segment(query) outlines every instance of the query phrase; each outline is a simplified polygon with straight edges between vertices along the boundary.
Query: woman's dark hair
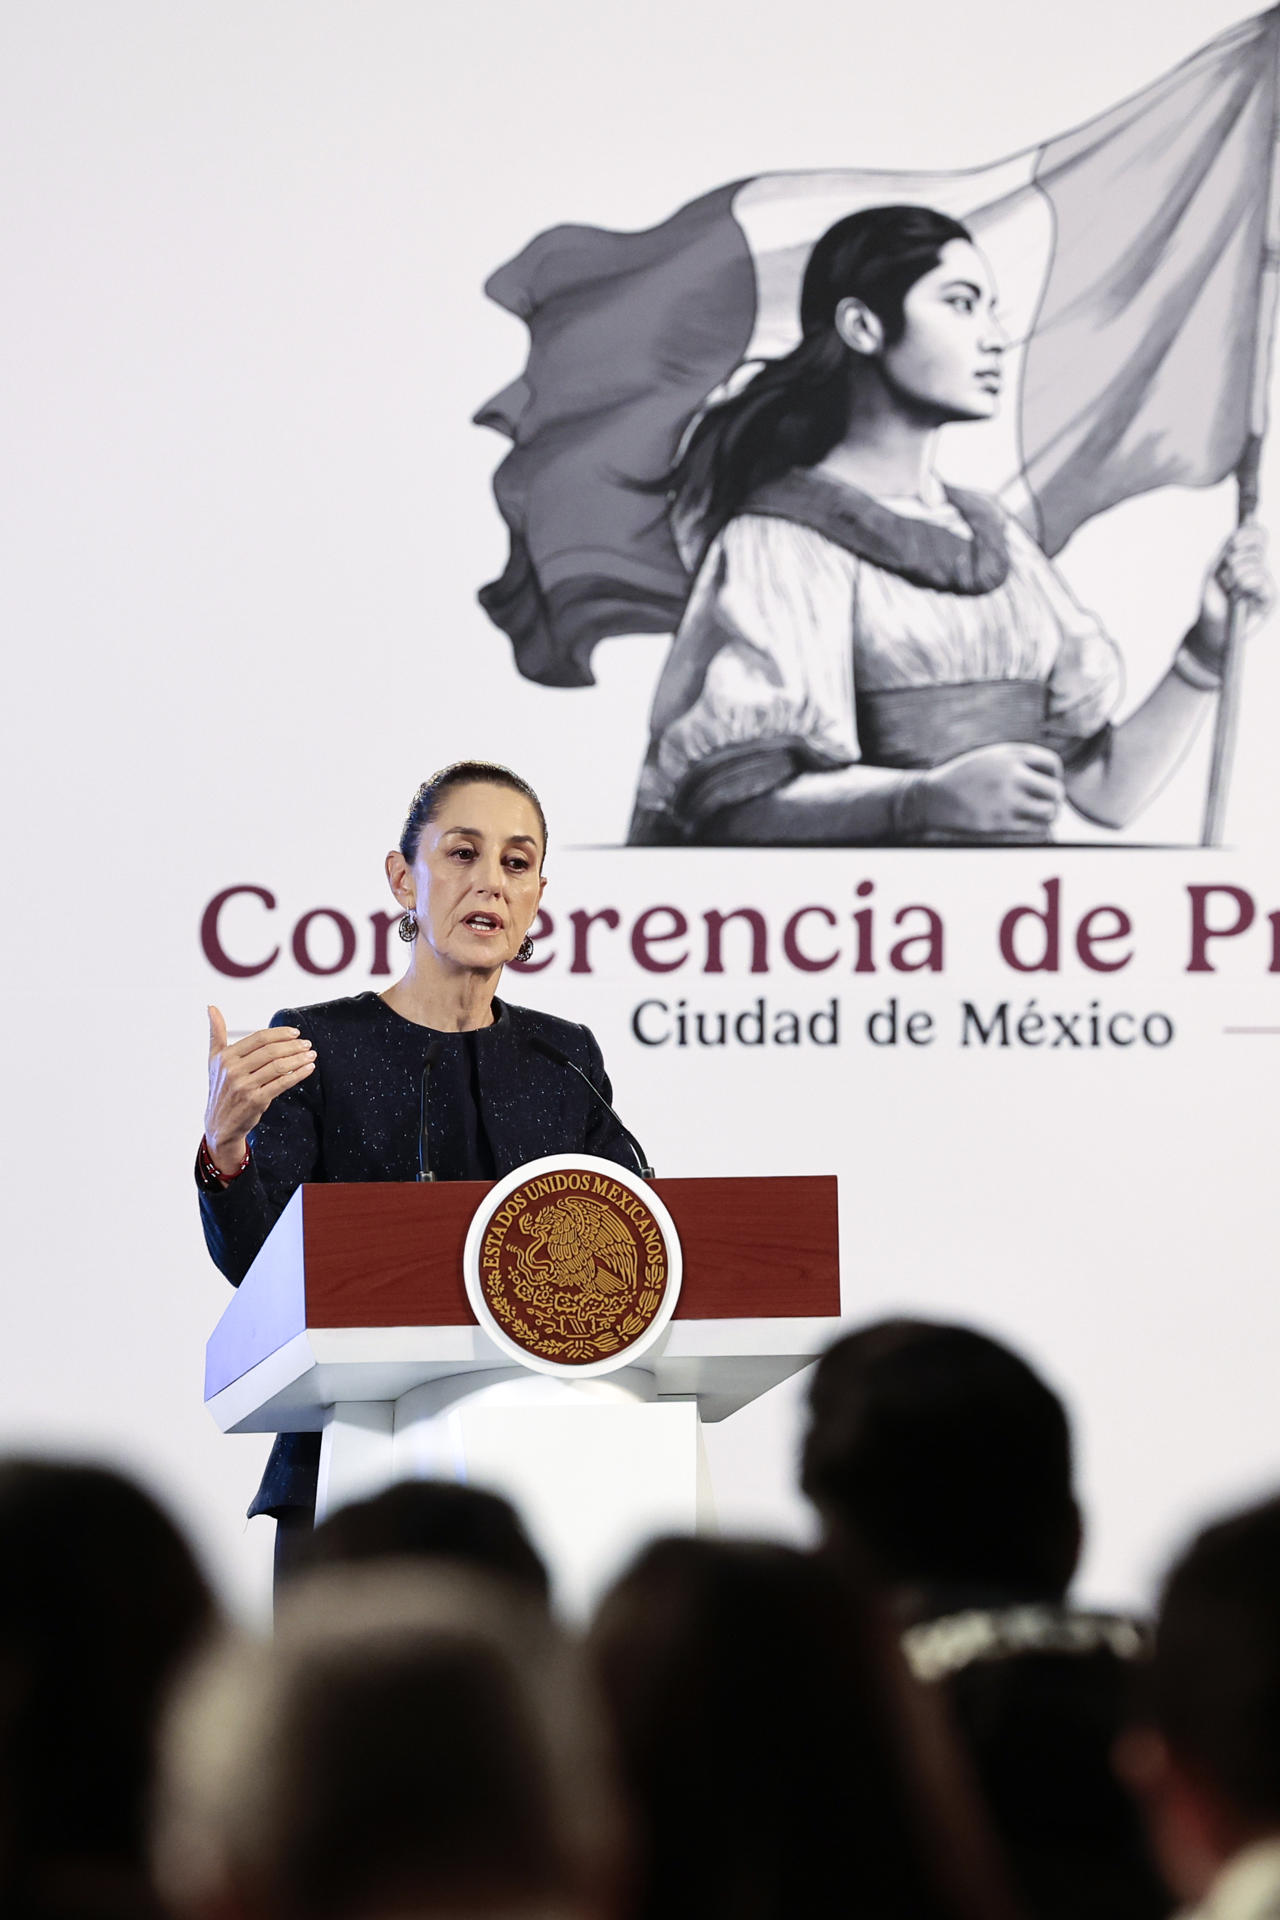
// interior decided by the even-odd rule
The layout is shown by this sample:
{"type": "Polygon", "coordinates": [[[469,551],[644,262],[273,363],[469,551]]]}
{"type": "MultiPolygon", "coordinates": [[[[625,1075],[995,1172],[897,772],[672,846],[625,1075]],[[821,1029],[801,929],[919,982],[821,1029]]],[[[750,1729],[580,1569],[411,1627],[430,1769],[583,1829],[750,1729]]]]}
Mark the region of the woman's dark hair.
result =
{"type": "Polygon", "coordinates": [[[881,321],[887,345],[901,338],[905,324],[904,302],[911,285],[938,266],[942,248],[953,240],[972,240],[968,229],[951,217],[923,206],[889,205],[860,210],[835,223],[816,242],[804,273],[800,301],[801,341],[788,355],[766,362],[741,392],[711,408],[697,425],[664,487],[674,493],[678,510],[696,520],[705,541],[713,537],[759,487],[789,471],[817,465],[843,436],[848,419],[850,386],[857,364],[833,324],[837,303],[849,297],[861,299],[881,321]]]}
{"type": "Polygon", "coordinates": [[[1079,1545],[1079,1517],[1073,1494],[1070,1430],[1063,1403],[1023,1358],[1002,1343],[970,1327],[903,1319],[875,1323],[841,1338],[820,1359],[810,1388],[810,1424],[803,1448],[801,1485],[834,1535],[858,1541],[882,1581],[933,1591],[960,1587],[1061,1599],[1073,1573],[1079,1545]]]}
{"type": "Polygon", "coordinates": [[[322,1566],[398,1558],[455,1561],[513,1582],[544,1605],[549,1597],[549,1573],[512,1505],[501,1496],[482,1489],[443,1481],[413,1480],[399,1482],[371,1498],[343,1506],[307,1534],[290,1573],[322,1566]]]}
{"type": "Polygon", "coordinates": [[[787,1916],[860,1912],[877,1920],[991,1920],[1005,1910],[999,1888],[987,1878],[983,1817],[953,1765],[944,1727],[907,1678],[891,1629],[868,1588],[847,1567],[771,1544],[667,1538],[647,1548],[607,1595],[588,1636],[588,1650],[613,1722],[625,1786],[638,1816],[636,1920],[697,1912],[705,1920],[787,1920],[787,1916]]]}
{"type": "Polygon", "coordinates": [[[457,787],[469,784],[484,784],[503,787],[520,794],[530,802],[537,814],[542,835],[542,856],[546,854],[548,835],[546,821],[540,800],[531,786],[511,769],[500,764],[474,760],[466,760],[449,765],[434,774],[420,785],[410,804],[399,841],[399,850],[408,863],[414,862],[423,825],[435,819],[446,795],[457,787]]]}
{"type": "Polygon", "coordinates": [[[1272,1830],[1280,1823],[1280,1497],[1273,1498],[1218,1522],[1201,1533],[1170,1570],[1159,1607],[1149,1704],[1156,1724],[1179,1762],[1214,1792],[1241,1822],[1272,1830]]]}
{"type": "Polygon", "coordinates": [[[41,1881],[60,1872],[113,1873],[144,1886],[146,1809],[151,1787],[158,1716],[174,1672],[214,1620],[213,1599],[187,1544],[172,1522],[145,1492],[115,1472],[83,1464],[13,1459],[0,1465],[0,1911],[26,1913],[41,1881]]]}
{"type": "Polygon", "coordinates": [[[353,1916],[614,1912],[622,1865],[623,1817],[604,1733],[577,1649],[540,1604],[511,1587],[460,1567],[390,1562],[318,1569],[280,1595],[272,1641],[227,1637],[189,1672],[167,1715],[153,1828],[157,1877],[171,1913],[247,1911],[294,1920],[351,1920],[353,1916]]]}
{"type": "MultiPolygon", "coordinates": [[[[1160,1880],[1136,1803],[1117,1778],[1112,1758],[1117,1740],[1131,1718],[1141,1679],[1133,1661],[1103,1645],[1075,1652],[1030,1650],[991,1658],[977,1657],[939,1682],[955,1728],[967,1752],[981,1796],[1006,1851],[1009,1867],[1026,1913],[1035,1920],[1075,1920],[1085,1912],[1094,1920],[1165,1920],[1175,1904],[1160,1880]]],[[[1087,1624],[1088,1615],[1075,1615],[1076,1624],[1087,1624]]]]}

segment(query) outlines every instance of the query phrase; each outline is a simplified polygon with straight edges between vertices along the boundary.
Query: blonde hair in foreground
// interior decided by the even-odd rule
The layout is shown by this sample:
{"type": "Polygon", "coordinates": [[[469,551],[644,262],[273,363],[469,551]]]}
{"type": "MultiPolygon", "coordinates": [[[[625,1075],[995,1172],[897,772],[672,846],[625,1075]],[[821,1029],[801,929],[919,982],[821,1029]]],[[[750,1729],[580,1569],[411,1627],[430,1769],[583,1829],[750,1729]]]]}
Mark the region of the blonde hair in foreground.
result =
{"type": "Polygon", "coordinates": [[[609,1915],[620,1879],[621,1820],[609,1754],[573,1648],[534,1604],[486,1577],[450,1566],[431,1569],[393,1562],[325,1570],[298,1580],[280,1602],[274,1641],[226,1635],[196,1664],[174,1698],[163,1737],[154,1849],[159,1891],[181,1917],[234,1913],[251,1920],[370,1920],[391,1915],[609,1915]]]}

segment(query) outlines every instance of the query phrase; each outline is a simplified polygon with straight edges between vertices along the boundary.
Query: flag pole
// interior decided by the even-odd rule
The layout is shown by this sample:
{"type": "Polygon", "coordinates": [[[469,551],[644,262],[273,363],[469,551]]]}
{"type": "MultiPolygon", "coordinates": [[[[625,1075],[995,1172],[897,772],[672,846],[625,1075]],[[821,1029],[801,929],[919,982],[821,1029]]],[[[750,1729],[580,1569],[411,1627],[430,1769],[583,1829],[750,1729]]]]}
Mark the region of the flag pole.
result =
{"type": "MultiPolygon", "coordinates": [[[[1273,123],[1272,156],[1258,297],[1258,318],[1252,362],[1248,437],[1235,473],[1237,485],[1237,528],[1251,521],[1258,507],[1261,456],[1268,423],[1268,397],[1272,357],[1272,341],[1280,295],[1280,80],[1277,76],[1276,118],[1273,123]]],[[[1236,736],[1243,655],[1244,602],[1234,590],[1229,594],[1220,693],[1215,722],[1201,844],[1207,847],[1221,846],[1236,736]]]]}

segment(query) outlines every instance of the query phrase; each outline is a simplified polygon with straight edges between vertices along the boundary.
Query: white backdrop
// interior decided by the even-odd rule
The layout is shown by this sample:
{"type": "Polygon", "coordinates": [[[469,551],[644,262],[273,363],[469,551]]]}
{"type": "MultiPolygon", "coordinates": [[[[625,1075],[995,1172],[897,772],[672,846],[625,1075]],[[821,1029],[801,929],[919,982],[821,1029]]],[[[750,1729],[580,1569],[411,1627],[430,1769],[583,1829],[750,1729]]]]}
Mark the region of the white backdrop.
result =
{"type": "MultiPolygon", "coordinates": [[[[416,782],[441,762],[472,754],[511,761],[541,789],[551,823],[552,964],[512,993],[595,1027],[623,1109],[662,1172],[838,1171],[848,1315],[907,1309],[966,1317],[1019,1342],[1067,1395],[1077,1422],[1090,1536],[1084,1591],[1103,1601],[1142,1600],[1174,1542],[1197,1517],[1278,1478],[1273,1091],[1278,1038],[1223,1030],[1280,1023],[1266,914],[1280,907],[1273,742],[1280,699],[1280,635],[1264,632],[1252,647],[1227,851],[1196,850],[1205,741],[1140,825],[1149,846],[989,851],[628,851],[623,839],[662,639],[606,642],[594,690],[550,691],[523,681],[474,598],[506,553],[488,482],[505,445],[468,416],[523,365],[524,330],[481,296],[484,276],[548,224],[650,225],[707,187],[769,169],[975,166],[1062,131],[1144,85],[1241,15],[1231,0],[954,7],[653,1],[641,11],[563,0],[446,5],[334,0],[5,0],[0,12],[1,439],[7,863],[4,1013],[2,1443],[90,1452],[136,1469],[190,1524],[229,1594],[262,1604],[272,1528],[242,1521],[266,1442],[219,1437],[200,1405],[202,1343],[226,1295],[202,1248],[190,1172],[203,1102],[206,1001],[246,1028],[280,1005],[373,986],[368,915],[385,906],[380,864],[416,782]],[[1079,914],[1110,901],[1132,917],[1134,958],[1121,974],[1013,973],[998,959],[997,921],[1062,878],[1066,956],[1079,914]],[[764,993],[770,1008],[839,1007],[839,1045],[709,1049],[640,1045],[630,1021],[642,999],[738,1012],[764,993]],[[1168,1046],[962,1047],[961,1005],[1022,1011],[1161,1011],[1174,1023],[1168,1046]],[[1186,975],[1189,884],[1247,888],[1259,919],[1208,974],[1186,975]],[[289,958],[289,930],[315,906],[341,908],[361,935],[351,967],[319,980],[289,958]],[[897,975],[885,963],[893,910],[928,902],[946,923],[945,970],[897,975]],[[222,979],[198,944],[205,904],[235,883],[269,889],[276,912],[243,895],[221,922],[233,953],[284,956],[256,979],[222,979]],[[631,958],[629,927],[652,905],[679,907],[692,925],[684,967],[653,975],[631,958]],[[729,931],[723,975],[702,972],[702,914],[747,905],[769,920],[769,972],[752,976],[741,926],[729,931]],[[796,973],[780,950],[787,915],[815,902],[840,917],[829,972],[796,973]],[[864,1020],[891,996],[936,1018],[932,1047],[872,1047],[864,1020]],[[565,916],[610,906],[623,924],[592,932],[591,973],[569,973],[565,916]],[[853,974],[852,910],[877,909],[877,972],[853,974]]],[[[1193,615],[1202,569],[1231,520],[1230,489],[1132,502],[1077,535],[1062,569],[1126,647],[1136,697],[1193,615]]],[[[795,1536],[807,1523],[791,1482],[801,1384],[779,1390],[712,1436],[725,1522],[795,1536]]],[[[1280,493],[1275,457],[1264,463],[1264,505],[1280,493]]]]}

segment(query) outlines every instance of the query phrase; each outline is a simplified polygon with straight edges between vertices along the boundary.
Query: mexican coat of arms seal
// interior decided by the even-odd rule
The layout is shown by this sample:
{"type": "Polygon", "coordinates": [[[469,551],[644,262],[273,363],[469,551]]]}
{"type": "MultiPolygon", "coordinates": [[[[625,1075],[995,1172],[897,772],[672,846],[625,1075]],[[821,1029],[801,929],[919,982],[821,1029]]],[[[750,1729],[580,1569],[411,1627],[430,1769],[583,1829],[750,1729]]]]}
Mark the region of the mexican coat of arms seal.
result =
{"type": "Polygon", "coordinates": [[[607,1372],[636,1360],[662,1333],[674,1310],[680,1282],[680,1244],[667,1210],[648,1184],[613,1163],[587,1155],[558,1155],[523,1166],[498,1183],[478,1209],[467,1237],[464,1265],[468,1297],[480,1323],[498,1345],[535,1370],[581,1376],[607,1372]]]}

